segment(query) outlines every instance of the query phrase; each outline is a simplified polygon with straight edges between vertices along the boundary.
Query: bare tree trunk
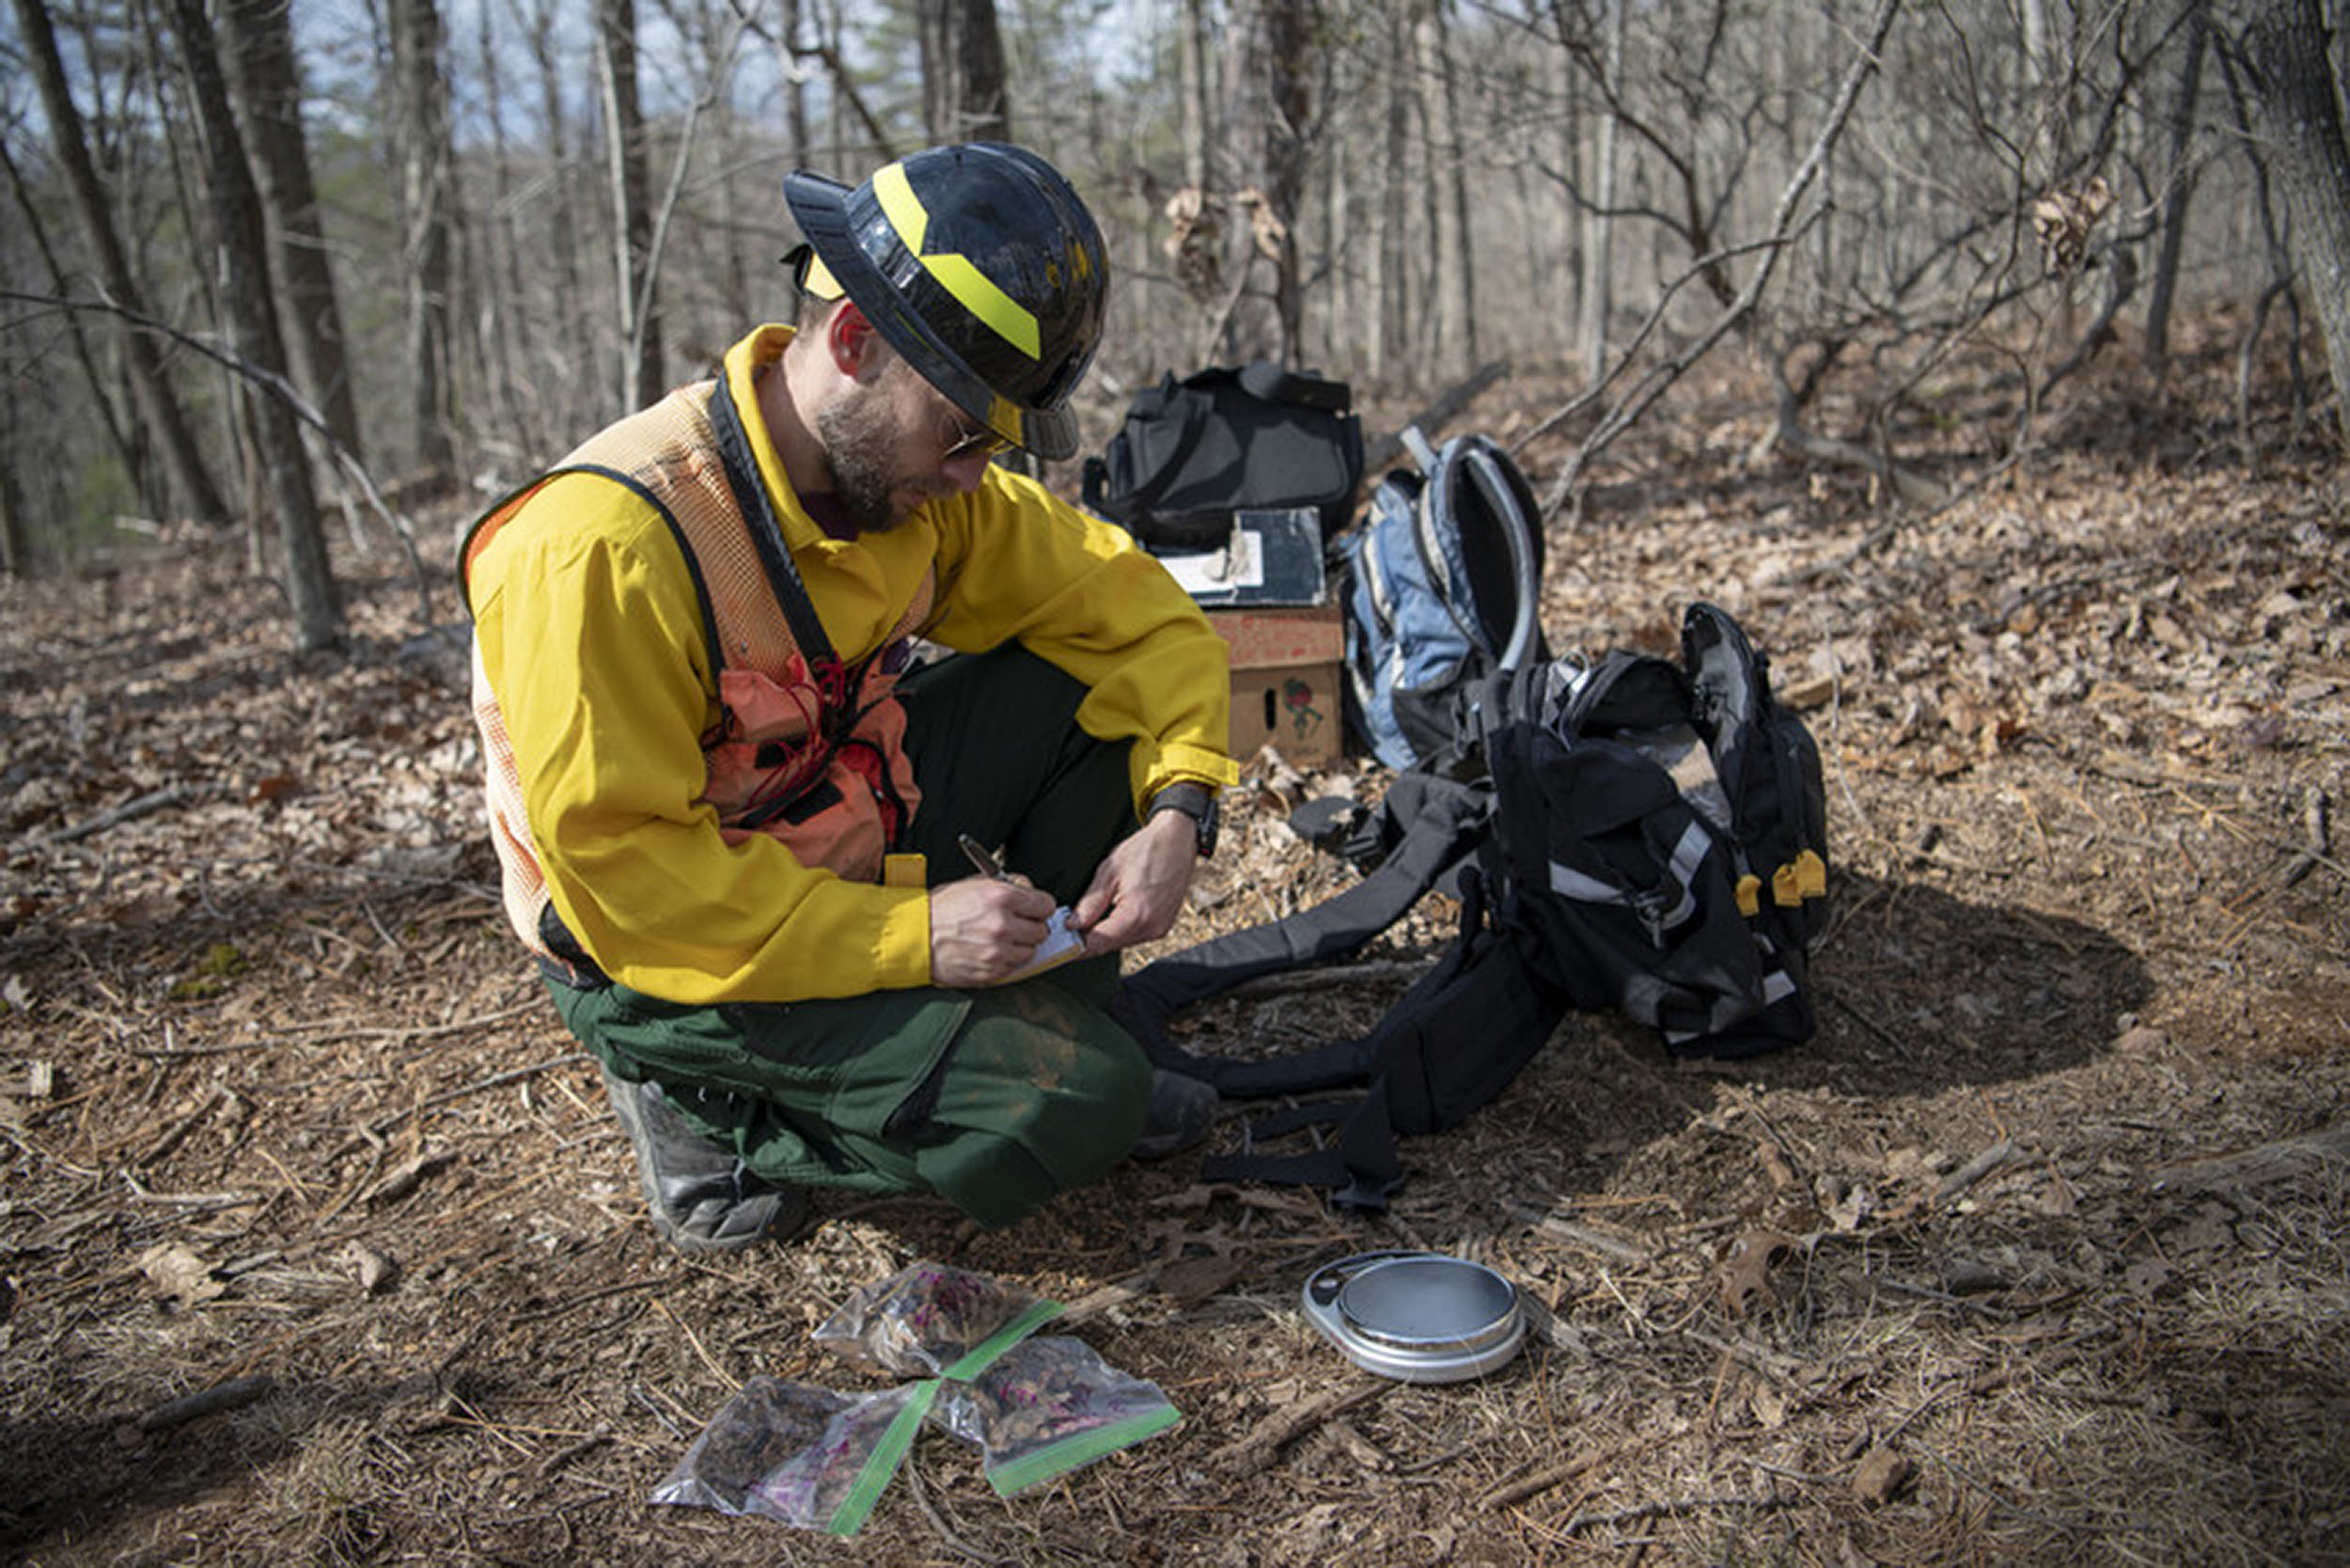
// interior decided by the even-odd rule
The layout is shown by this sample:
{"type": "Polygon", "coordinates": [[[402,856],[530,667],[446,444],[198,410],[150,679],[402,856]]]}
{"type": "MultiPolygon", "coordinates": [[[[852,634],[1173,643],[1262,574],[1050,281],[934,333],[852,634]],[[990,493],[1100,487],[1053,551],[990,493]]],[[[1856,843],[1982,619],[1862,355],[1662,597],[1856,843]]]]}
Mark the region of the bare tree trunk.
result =
{"type": "MultiPolygon", "coordinates": [[[[730,172],[749,160],[738,142],[734,94],[728,89],[744,26],[738,23],[715,31],[707,13],[697,30],[709,85],[707,101],[715,166],[722,171],[714,193],[720,234],[724,237],[724,252],[718,265],[724,321],[730,325],[770,318],[754,313],[750,264],[746,259],[744,237],[754,230],[753,221],[742,209],[743,185],[730,172]]],[[[680,344],[677,352],[689,357],[688,374],[697,373],[701,366],[715,366],[723,356],[724,344],[680,344]]],[[[754,210],[762,215],[772,211],[772,185],[761,180],[754,210]]],[[[772,266],[775,251],[767,246],[759,259],[772,266]]],[[[762,281],[774,274],[761,267],[762,281]]]]}
{"type": "MultiPolygon", "coordinates": [[[[0,576],[21,580],[30,574],[30,557],[19,493],[16,463],[0,463],[0,576]]],[[[18,432],[15,428],[14,399],[0,399],[0,418],[5,418],[5,426],[0,428],[0,447],[11,451],[17,449],[18,432]]]]}
{"type": "Polygon", "coordinates": [[[620,369],[620,399],[625,408],[648,407],[666,392],[658,297],[650,263],[654,218],[650,195],[645,129],[639,102],[634,0],[598,0],[598,59],[605,124],[607,166],[616,217],[616,276],[621,302],[622,356],[620,369]]]}
{"type": "MultiPolygon", "coordinates": [[[[68,314],[65,328],[109,444],[135,489],[140,484],[143,463],[139,450],[127,431],[104,375],[92,353],[79,312],[68,314]]],[[[4,138],[0,138],[0,169],[5,169],[24,225],[23,232],[30,237],[41,259],[53,290],[61,299],[73,292],[13,158],[8,154],[4,138]]]]}
{"type": "Polygon", "coordinates": [[[518,296],[517,345],[521,352],[520,391],[537,412],[533,429],[559,448],[565,434],[608,418],[613,411],[598,390],[602,378],[583,378],[575,396],[551,396],[546,385],[556,378],[545,372],[560,360],[576,358],[597,340],[589,324],[589,296],[579,253],[585,237],[570,116],[565,106],[571,71],[556,52],[556,0],[531,0],[528,14],[520,15],[521,0],[514,3],[529,39],[548,166],[549,199],[541,222],[528,231],[529,250],[540,290],[518,296]]]}
{"type": "MultiPolygon", "coordinates": [[[[1367,374],[1374,382],[1386,380],[1407,337],[1414,316],[1409,305],[1409,185],[1406,175],[1410,106],[1409,71],[1411,27],[1405,8],[1399,7],[1388,13],[1386,61],[1385,143],[1378,188],[1377,236],[1371,251],[1374,271],[1369,290],[1375,313],[1367,374]]],[[[1411,381],[1408,364],[1403,378],[1408,386],[1411,381]]]]}
{"type": "Polygon", "coordinates": [[[405,313],[417,462],[429,477],[445,480],[455,469],[450,392],[451,151],[444,66],[444,31],[435,0],[387,0],[394,69],[392,93],[399,165],[406,290],[405,313]]]}
{"type": "Polygon", "coordinates": [[[1228,176],[1216,181],[1232,202],[1234,220],[1227,236],[1226,274],[1231,303],[1220,326],[1220,352],[1240,358],[1263,357],[1293,362],[1300,339],[1300,309],[1294,230],[1304,181],[1309,125],[1312,19],[1308,0],[1244,0],[1234,8],[1225,132],[1219,145],[1228,161],[1228,176]]]}
{"type": "MultiPolygon", "coordinates": [[[[174,27],[197,113],[221,270],[221,299],[240,354],[250,367],[285,382],[287,362],[273,300],[268,268],[269,242],[261,200],[251,175],[201,0],[173,0],[174,27]]],[[[298,646],[306,652],[339,645],[344,630],[341,607],[327,559],[309,469],[293,411],[282,397],[245,388],[254,436],[277,523],[287,589],[295,617],[298,646]]]]}
{"type": "Polygon", "coordinates": [[[478,11],[477,48],[490,129],[490,195],[476,233],[482,253],[480,325],[485,370],[499,439],[508,447],[528,452],[540,448],[540,432],[525,406],[525,379],[515,368],[515,346],[525,316],[525,296],[511,186],[512,157],[505,127],[504,72],[495,57],[489,6],[478,11]]]}
{"type": "Polygon", "coordinates": [[[800,37],[804,24],[802,0],[781,0],[781,33],[787,55],[785,80],[786,125],[790,140],[788,154],[795,161],[804,160],[809,153],[810,137],[805,84],[797,68],[800,56],[800,37]]]}
{"type": "Polygon", "coordinates": [[[1612,259],[1616,193],[1616,143],[1621,114],[1612,102],[1613,95],[1621,90],[1628,0],[1607,0],[1606,85],[1611,100],[1598,121],[1593,164],[1592,211],[1588,224],[1582,335],[1587,380],[1596,385],[1606,373],[1608,327],[1612,307],[1612,259]]]}
{"type": "Polygon", "coordinates": [[[1358,275],[1346,259],[1344,237],[1350,233],[1355,160],[1350,137],[1335,136],[1327,141],[1320,170],[1323,185],[1324,232],[1330,237],[1326,291],[1328,307],[1324,316],[1324,340],[1319,358],[1343,379],[1358,374],[1360,341],[1351,337],[1340,337],[1338,327],[1351,328],[1364,320],[1358,275]]]}
{"type": "Polygon", "coordinates": [[[2143,354],[2158,384],[2167,372],[2168,335],[2194,176],[2190,149],[2208,33],[2208,0],[2186,0],[2186,37],[2176,88],[2167,124],[2167,150],[2158,242],[2146,311],[2143,354]]]}
{"type": "Polygon", "coordinates": [[[1184,185],[1204,191],[1210,177],[1210,150],[1212,140],[1210,106],[1214,100],[1209,80],[1209,61],[1207,0],[1184,0],[1179,23],[1178,61],[1180,102],[1180,127],[1184,185]]]}
{"type": "MultiPolygon", "coordinates": [[[[67,180],[103,289],[116,304],[144,315],[146,306],[109,213],[107,194],[90,159],[84,122],[70,90],[43,0],[14,0],[20,31],[49,123],[53,149],[67,180]]],[[[147,434],[159,447],[174,493],[192,517],[209,524],[223,521],[227,513],[151,339],[133,328],[120,335],[130,387],[147,434]]]]}
{"type": "Polygon", "coordinates": [[[222,0],[217,11],[232,98],[243,118],[272,243],[273,270],[279,283],[287,349],[296,372],[296,383],[324,417],[336,439],[356,458],[363,450],[352,390],[343,357],[344,333],[314,182],[302,112],[302,93],[290,17],[291,0],[222,0]]]}
{"type": "Polygon", "coordinates": [[[2292,242],[2303,285],[2312,299],[2326,343],[2338,418],[2345,448],[2350,450],[2350,142],[2345,142],[2340,85],[2333,77],[2318,0],[2264,0],[2247,29],[2243,46],[2260,133],[2267,144],[2268,163],[2282,186],[2293,219],[2292,242]]]}
{"type": "Polygon", "coordinates": [[[1414,249],[1410,291],[1415,329],[1409,343],[1409,379],[1416,389],[1437,368],[1439,350],[1445,339],[1446,315],[1441,294],[1444,285],[1444,205],[1440,196],[1440,162],[1437,148],[1443,111],[1434,101],[1434,82],[1425,66],[1423,45],[1426,13],[1434,0],[1419,0],[1411,7],[1410,47],[1407,69],[1412,89],[1414,142],[1410,173],[1414,205],[1412,231],[1419,243],[1414,249]]]}
{"type": "Polygon", "coordinates": [[[1437,347],[1431,363],[1443,368],[1445,378],[1478,362],[1474,243],[1470,229],[1470,205],[1464,165],[1462,114],[1452,47],[1447,29],[1444,8],[1432,6],[1423,13],[1419,25],[1422,79],[1431,111],[1427,150],[1430,193],[1437,222],[1434,226],[1435,297],[1440,323],[1437,347]]]}
{"type": "Polygon", "coordinates": [[[842,35],[841,0],[813,0],[819,9],[816,21],[817,41],[815,47],[836,86],[842,88],[827,95],[827,128],[823,140],[835,152],[835,158],[850,146],[849,124],[852,112],[863,109],[853,90],[854,84],[843,84],[844,71],[840,67],[840,41],[842,35]]]}
{"type": "Polygon", "coordinates": [[[1589,259],[1578,238],[1581,227],[1572,196],[1583,189],[1582,155],[1585,144],[1582,80],[1561,49],[1558,54],[1555,71],[1562,112],[1558,132],[1558,156],[1568,196],[1554,204],[1547,226],[1554,249],[1559,281],[1552,293],[1550,319],[1559,324],[1556,336],[1564,350],[1573,339],[1589,259]]]}
{"type": "Polygon", "coordinates": [[[994,0],[918,0],[916,8],[926,132],[932,145],[976,140],[1007,140],[1011,134],[1003,51],[994,0]]]}

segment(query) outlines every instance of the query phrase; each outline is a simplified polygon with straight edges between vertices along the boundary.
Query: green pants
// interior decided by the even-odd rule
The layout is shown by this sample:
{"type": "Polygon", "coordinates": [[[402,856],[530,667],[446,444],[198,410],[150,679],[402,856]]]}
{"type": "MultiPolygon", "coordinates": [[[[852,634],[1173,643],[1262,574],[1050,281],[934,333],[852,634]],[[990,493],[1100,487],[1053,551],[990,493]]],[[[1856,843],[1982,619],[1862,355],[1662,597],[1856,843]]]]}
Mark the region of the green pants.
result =
{"type": "MultiPolygon", "coordinates": [[[[666,1002],[616,984],[596,990],[549,982],[567,1027],[621,1078],[656,1080],[686,1119],[769,1180],[879,1192],[935,1191],[990,1227],[1013,1223],[1058,1193],[1096,1179],[1127,1152],[1140,1133],[1150,1096],[1151,1065],[1138,1044],[1104,1011],[1117,980],[1117,956],[1105,954],[1018,984],[967,992],[933,988],[885,991],[847,999],[692,1006],[666,1002]]],[[[969,874],[956,841],[961,831],[1007,849],[1006,861],[1067,902],[1083,891],[1103,855],[1136,826],[1127,780],[1128,747],[1087,737],[1073,719],[1083,687],[1023,650],[949,657],[900,683],[909,718],[908,747],[923,799],[906,847],[925,854],[932,885],[969,874]]]]}

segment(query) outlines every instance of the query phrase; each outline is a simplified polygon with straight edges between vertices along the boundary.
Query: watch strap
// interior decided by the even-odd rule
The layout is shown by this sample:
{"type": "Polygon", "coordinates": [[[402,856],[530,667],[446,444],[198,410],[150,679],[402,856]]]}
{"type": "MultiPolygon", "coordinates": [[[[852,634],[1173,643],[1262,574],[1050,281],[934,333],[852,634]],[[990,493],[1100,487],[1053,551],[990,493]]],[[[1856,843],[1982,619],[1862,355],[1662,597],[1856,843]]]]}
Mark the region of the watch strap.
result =
{"type": "Polygon", "coordinates": [[[1197,852],[1201,858],[1211,857],[1216,845],[1219,824],[1218,798],[1216,792],[1202,784],[1182,781],[1164,787],[1152,796],[1145,820],[1154,818],[1163,811],[1178,811],[1193,820],[1197,836],[1197,852]]]}

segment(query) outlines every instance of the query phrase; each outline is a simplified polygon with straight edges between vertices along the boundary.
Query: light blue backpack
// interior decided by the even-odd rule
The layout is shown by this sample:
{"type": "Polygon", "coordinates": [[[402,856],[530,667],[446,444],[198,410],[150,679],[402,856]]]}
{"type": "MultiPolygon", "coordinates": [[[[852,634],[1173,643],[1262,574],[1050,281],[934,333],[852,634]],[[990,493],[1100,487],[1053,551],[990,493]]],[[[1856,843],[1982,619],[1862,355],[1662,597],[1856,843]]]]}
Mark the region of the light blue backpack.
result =
{"type": "Polygon", "coordinates": [[[1482,435],[1459,436],[1434,449],[1415,426],[1402,432],[1415,467],[1389,471],[1375,487],[1361,523],[1334,543],[1343,581],[1347,718],[1356,736],[1380,760],[1396,769],[1437,767],[1477,730],[1468,706],[1483,677],[1548,658],[1538,615],[1543,543],[1529,483],[1507,452],[1482,435]]]}

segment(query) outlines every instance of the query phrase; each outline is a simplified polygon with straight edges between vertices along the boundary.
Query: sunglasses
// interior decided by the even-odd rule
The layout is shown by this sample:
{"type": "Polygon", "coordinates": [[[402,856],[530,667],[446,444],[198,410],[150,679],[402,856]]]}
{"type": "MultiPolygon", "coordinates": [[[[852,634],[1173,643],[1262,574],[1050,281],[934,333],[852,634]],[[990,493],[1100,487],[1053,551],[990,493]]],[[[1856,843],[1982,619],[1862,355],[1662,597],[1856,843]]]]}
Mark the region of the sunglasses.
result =
{"type": "Polygon", "coordinates": [[[989,428],[971,428],[959,414],[948,414],[950,437],[943,447],[941,462],[951,463],[980,455],[991,460],[1013,447],[1015,443],[989,428]]]}

